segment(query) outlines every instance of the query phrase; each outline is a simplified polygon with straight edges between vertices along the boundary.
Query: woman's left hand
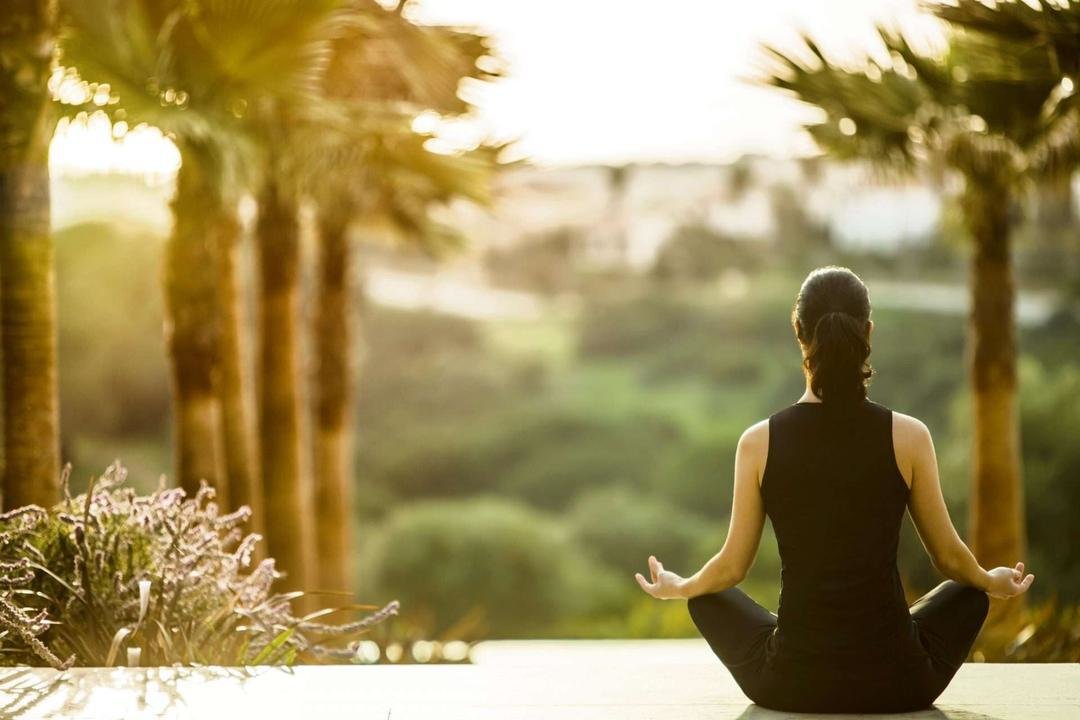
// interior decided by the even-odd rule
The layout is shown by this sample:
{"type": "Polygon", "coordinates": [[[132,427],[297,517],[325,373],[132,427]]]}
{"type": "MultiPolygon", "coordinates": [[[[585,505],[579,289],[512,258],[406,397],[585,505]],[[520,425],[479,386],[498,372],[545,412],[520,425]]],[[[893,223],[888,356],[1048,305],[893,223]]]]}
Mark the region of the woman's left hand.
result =
{"type": "Polygon", "coordinates": [[[636,573],[635,578],[643,590],[652,597],[659,599],[680,599],[685,598],[685,589],[686,580],[674,572],[665,570],[660,562],[654,556],[650,556],[648,561],[652,581],[648,581],[641,573],[636,573]]]}

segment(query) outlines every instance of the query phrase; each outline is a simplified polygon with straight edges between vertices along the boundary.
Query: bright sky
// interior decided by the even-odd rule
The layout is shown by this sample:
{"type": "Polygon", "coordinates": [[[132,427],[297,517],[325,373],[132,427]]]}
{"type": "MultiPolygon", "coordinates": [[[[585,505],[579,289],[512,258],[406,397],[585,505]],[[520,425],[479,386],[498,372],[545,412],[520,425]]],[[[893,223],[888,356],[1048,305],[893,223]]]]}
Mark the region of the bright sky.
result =
{"type": "MultiPolygon", "coordinates": [[[[417,0],[408,12],[423,22],[470,25],[491,33],[508,65],[507,77],[494,85],[468,90],[480,109],[475,125],[462,128],[462,136],[484,135],[517,141],[518,154],[544,164],[644,161],[728,161],[748,152],[785,156],[812,153],[810,141],[798,128],[809,111],[775,92],[744,81],[756,74],[761,62],[760,42],[790,47],[801,29],[809,32],[828,51],[843,56],[873,46],[873,23],[887,22],[921,34],[933,32],[933,23],[917,13],[915,0],[671,0],[661,3],[638,0],[417,0]]],[[[112,142],[107,122],[61,129],[53,145],[52,165],[59,171],[120,170],[170,173],[180,161],[173,147],[155,131],[130,131],[119,144],[112,142]]]]}

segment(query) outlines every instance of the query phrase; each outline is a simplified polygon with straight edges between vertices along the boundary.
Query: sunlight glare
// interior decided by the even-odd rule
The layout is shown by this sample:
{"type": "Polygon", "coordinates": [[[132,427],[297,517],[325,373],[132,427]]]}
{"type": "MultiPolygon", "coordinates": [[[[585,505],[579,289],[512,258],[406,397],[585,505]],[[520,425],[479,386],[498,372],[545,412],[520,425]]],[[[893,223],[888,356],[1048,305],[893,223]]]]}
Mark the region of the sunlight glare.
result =
{"type": "Polygon", "coordinates": [[[50,170],[58,176],[81,176],[100,173],[116,173],[142,175],[149,182],[164,182],[174,176],[180,165],[180,155],[175,145],[156,127],[140,124],[132,128],[124,121],[112,123],[104,112],[98,111],[91,114],[79,113],[74,119],[62,118],[59,122],[50,147],[50,170]]]}

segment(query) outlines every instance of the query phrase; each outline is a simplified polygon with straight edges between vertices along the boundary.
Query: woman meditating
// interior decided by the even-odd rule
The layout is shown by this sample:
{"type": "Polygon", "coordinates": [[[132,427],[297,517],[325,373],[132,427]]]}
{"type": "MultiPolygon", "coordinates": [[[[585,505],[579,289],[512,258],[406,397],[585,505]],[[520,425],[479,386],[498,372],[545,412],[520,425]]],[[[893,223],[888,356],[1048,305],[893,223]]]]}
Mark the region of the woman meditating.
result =
{"type": "Polygon", "coordinates": [[[757,704],[777,710],[811,712],[902,712],[927,708],[939,696],[965,659],[985,619],[990,596],[1006,598],[1026,592],[1035,578],[1022,565],[983,570],[956,532],[943,500],[932,438],[923,422],[868,400],[871,311],[867,289],[856,275],[845,268],[827,267],[813,271],[802,284],[793,312],[793,327],[803,354],[806,389],[800,400],[748,428],[739,440],[736,453],[734,491],[729,531],[722,549],[696,573],[684,579],[649,557],[650,578],[635,575],[643,590],[657,599],[686,599],[693,622],[747,696],[757,704]],[[948,579],[908,608],[897,568],[897,546],[905,507],[934,565],[948,579]],[[753,564],[766,516],[770,517],[777,539],[782,568],[779,609],[775,616],[736,587],[753,564]]]}

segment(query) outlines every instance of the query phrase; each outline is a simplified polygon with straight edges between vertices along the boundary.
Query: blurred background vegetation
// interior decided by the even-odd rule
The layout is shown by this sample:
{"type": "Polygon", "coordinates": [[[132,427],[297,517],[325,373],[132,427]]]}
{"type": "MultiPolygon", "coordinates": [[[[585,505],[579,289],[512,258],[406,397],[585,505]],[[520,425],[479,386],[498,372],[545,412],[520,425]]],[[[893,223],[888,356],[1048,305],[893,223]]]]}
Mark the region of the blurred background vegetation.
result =
{"type": "MultiPolygon", "coordinates": [[[[0,25],[0,89],[14,101],[0,108],[0,299],[4,307],[4,508],[59,500],[59,458],[75,466],[74,486],[119,457],[144,493],[165,473],[191,495],[207,479],[227,507],[248,504],[289,589],[403,604],[392,631],[406,639],[690,636],[694,631],[682,603],[655,603],[631,579],[651,552],[680,573],[694,572],[725,540],[735,442],[746,427],[797,399],[804,385],[789,314],[800,281],[816,265],[846,264],[867,280],[875,310],[872,399],[924,420],[934,435],[952,515],[985,564],[1019,552],[1038,576],[1030,605],[996,652],[1021,660],[1072,657],[1078,649],[1080,453],[1073,439],[1080,420],[1080,229],[1076,169],[1080,162],[1079,3],[933,6],[950,27],[937,50],[912,47],[905,35],[876,29],[877,55],[846,63],[832,60],[809,37],[783,51],[755,49],[774,66],[758,78],[818,110],[804,126],[821,153],[798,158],[744,154],[733,161],[510,164],[501,139],[451,140],[504,69],[494,39],[478,31],[416,20],[407,1],[18,0],[16,20],[0,25]],[[130,149],[144,147],[155,162],[118,174],[88,160],[105,147],[130,149]],[[1011,452],[1015,414],[1022,464],[1011,452]]],[[[940,581],[907,524],[899,564],[912,600],[940,581]]],[[[769,529],[746,590],[773,609],[779,588],[779,558],[769,529]]]]}
{"type": "MultiPolygon", "coordinates": [[[[691,572],[721,546],[730,507],[734,450],[743,428],[799,397],[803,383],[788,314],[800,280],[816,264],[842,261],[863,275],[875,300],[872,399],[923,419],[934,433],[947,500],[960,531],[966,531],[970,429],[964,359],[965,319],[961,310],[919,308],[927,280],[962,292],[966,247],[946,223],[913,247],[851,249],[814,226],[725,243],[697,225],[678,225],[646,268],[583,265],[558,242],[583,243],[589,230],[563,231],[536,241],[532,236],[444,268],[378,243],[364,243],[355,273],[376,280],[381,270],[427,278],[479,264],[491,277],[477,282],[532,294],[541,309],[529,318],[403,307],[392,298],[378,302],[359,283],[353,300],[360,309],[355,497],[357,590],[372,601],[399,598],[406,610],[395,625],[418,637],[689,636],[693,631],[681,603],[657,603],[641,594],[631,577],[651,552],[679,571],[691,572]],[[504,265],[563,278],[552,285],[499,269],[504,265]]],[[[160,233],[134,222],[79,222],[57,233],[64,454],[78,468],[100,468],[119,455],[147,484],[170,464],[168,386],[159,333],[161,310],[154,272],[163,243],[160,233]]],[[[1017,252],[1022,298],[1052,290],[1044,312],[1021,324],[1021,422],[1030,549],[1028,564],[1040,572],[1034,599],[1080,602],[1080,560],[1071,542],[1080,505],[1080,453],[1072,439],[1080,418],[1080,305],[1068,288],[1080,263],[1075,224],[1058,245],[1041,243],[1034,220],[1021,225],[1017,252]]],[[[757,562],[745,586],[758,601],[775,610],[780,566],[768,527],[757,562]]],[[[908,522],[902,543],[901,570],[913,597],[939,582],[908,522]]],[[[92,192],[97,179],[79,180],[92,192]]]]}

